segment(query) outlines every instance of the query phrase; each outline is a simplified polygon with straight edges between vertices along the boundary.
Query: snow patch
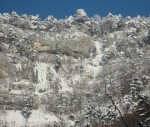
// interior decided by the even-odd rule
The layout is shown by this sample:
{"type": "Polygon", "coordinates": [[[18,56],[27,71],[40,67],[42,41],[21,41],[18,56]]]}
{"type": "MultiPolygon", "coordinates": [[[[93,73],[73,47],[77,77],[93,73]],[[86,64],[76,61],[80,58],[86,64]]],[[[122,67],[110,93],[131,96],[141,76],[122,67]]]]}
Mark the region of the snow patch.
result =
{"type": "Polygon", "coordinates": [[[39,125],[43,123],[44,124],[48,123],[52,123],[54,121],[59,121],[59,120],[53,113],[49,114],[51,113],[44,113],[39,110],[32,110],[32,113],[28,120],[27,120],[22,116],[21,111],[17,110],[16,111],[14,110],[8,110],[10,111],[6,111],[6,114],[3,119],[5,119],[8,124],[8,127],[14,125],[18,126],[17,127],[25,125],[39,125]]]}
{"type": "Polygon", "coordinates": [[[57,80],[59,78],[61,82],[60,82],[62,90],[60,91],[72,91],[72,88],[68,87],[67,82],[65,79],[65,77],[63,77],[57,73],[55,69],[52,67],[51,68],[51,73],[54,75],[53,80],[57,80]]]}
{"type": "Polygon", "coordinates": [[[86,69],[86,73],[88,73],[92,75],[93,75],[94,79],[96,78],[97,74],[101,71],[102,67],[100,66],[95,66],[87,65],[86,69]]]}
{"type": "Polygon", "coordinates": [[[102,43],[99,41],[93,41],[94,44],[96,49],[96,54],[97,54],[93,60],[92,58],[93,66],[99,66],[99,64],[103,55],[102,48],[102,43]]]}
{"type": "Polygon", "coordinates": [[[62,91],[72,91],[72,88],[68,87],[68,86],[64,79],[62,77],[61,79],[61,83],[62,91]]]}
{"type": "Polygon", "coordinates": [[[22,66],[21,63],[19,63],[15,64],[15,66],[17,71],[21,70],[22,66]]]}
{"type": "Polygon", "coordinates": [[[99,54],[101,53],[101,47],[102,47],[99,41],[94,41],[94,42],[96,49],[96,53],[99,54]]]}

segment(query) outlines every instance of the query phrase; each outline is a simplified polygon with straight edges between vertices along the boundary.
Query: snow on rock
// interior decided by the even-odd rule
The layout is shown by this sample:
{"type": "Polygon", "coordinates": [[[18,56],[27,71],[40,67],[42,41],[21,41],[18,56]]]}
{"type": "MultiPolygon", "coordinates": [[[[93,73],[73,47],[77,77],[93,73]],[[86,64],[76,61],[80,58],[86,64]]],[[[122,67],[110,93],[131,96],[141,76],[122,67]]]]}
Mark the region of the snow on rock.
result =
{"type": "Polygon", "coordinates": [[[61,79],[61,84],[62,90],[60,91],[72,91],[72,88],[70,86],[69,88],[66,82],[62,77],[61,79]]]}
{"type": "Polygon", "coordinates": [[[72,80],[74,84],[81,80],[81,76],[79,75],[74,75],[72,79],[72,80]]]}
{"type": "Polygon", "coordinates": [[[60,80],[60,84],[62,89],[60,90],[63,91],[70,91],[73,89],[69,87],[65,78],[66,77],[64,77],[57,73],[53,66],[51,66],[50,69],[54,77],[53,76],[53,80],[61,79],[60,80]]]}
{"type": "Polygon", "coordinates": [[[8,123],[14,122],[14,121],[18,124],[26,122],[25,121],[24,117],[22,116],[20,111],[16,111],[12,110],[10,111],[6,111],[6,115],[5,118],[8,123]]]}
{"type": "Polygon", "coordinates": [[[21,70],[22,66],[21,63],[19,63],[15,64],[15,66],[17,71],[21,70]]]}
{"type": "Polygon", "coordinates": [[[38,83],[36,87],[36,91],[39,91],[40,89],[45,90],[48,88],[47,84],[48,86],[47,74],[47,70],[49,66],[47,63],[36,62],[38,63],[35,64],[34,73],[36,76],[37,74],[38,82],[38,83]]]}
{"type": "Polygon", "coordinates": [[[37,75],[38,79],[38,83],[36,85],[36,91],[38,92],[40,90],[47,90],[48,88],[49,82],[47,78],[48,68],[50,68],[50,72],[51,72],[53,76],[53,80],[61,79],[60,80],[60,84],[62,89],[60,90],[63,91],[69,91],[72,89],[68,87],[67,82],[64,77],[57,73],[53,66],[51,66],[45,63],[36,63],[34,70],[35,75],[37,75]]]}
{"type": "Polygon", "coordinates": [[[101,67],[99,66],[95,66],[87,65],[85,69],[87,74],[88,74],[92,75],[94,79],[95,79],[98,73],[100,73],[101,69],[101,67]]]}
{"type": "Polygon", "coordinates": [[[21,84],[30,85],[32,83],[27,80],[23,79],[23,80],[16,82],[12,83],[16,85],[21,84]]]}
{"type": "Polygon", "coordinates": [[[51,73],[53,74],[54,78],[57,78],[59,76],[53,66],[51,66],[50,69],[51,73]]]}
{"type": "Polygon", "coordinates": [[[27,120],[24,118],[19,110],[9,110],[5,112],[7,113],[6,114],[3,119],[5,119],[8,124],[8,126],[11,126],[14,122],[15,124],[15,125],[19,126],[20,124],[20,126],[28,124],[26,125],[31,125],[46,124],[53,123],[53,121],[59,121],[59,120],[55,115],[51,113],[52,114],[40,112],[39,110],[32,110],[32,113],[28,120],[27,120]]]}
{"type": "Polygon", "coordinates": [[[100,41],[93,41],[95,45],[96,49],[96,53],[99,54],[103,51],[101,51],[102,49],[101,50],[102,46],[102,44],[101,46],[100,41]]]}
{"type": "Polygon", "coordinates": [[[11,94],[13,94],[18,95],[16,94],[21,95],[23,92],[19,90],[18,90],[11,90],[11,94]]]}
{"type": "Polygon", "coordinates": [[[100,41],[93,41],[94,44],[96,49],[96,55],[94,59],[92,59],[93,65],[94,66],[99,66],[99,64],[103,55],[102,48],[102,42],[100,41]]]}

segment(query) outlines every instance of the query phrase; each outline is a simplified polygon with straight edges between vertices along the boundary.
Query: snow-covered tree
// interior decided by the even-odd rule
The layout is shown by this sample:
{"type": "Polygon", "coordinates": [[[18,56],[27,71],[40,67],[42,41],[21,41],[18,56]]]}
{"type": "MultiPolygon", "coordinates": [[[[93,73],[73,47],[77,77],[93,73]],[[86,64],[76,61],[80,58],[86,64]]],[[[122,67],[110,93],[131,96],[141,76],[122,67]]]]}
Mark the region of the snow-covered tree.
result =
{"type": "Polygon", "coordinates": [[[37,16],[30,16],[31,23],[31,27],[30,25],[31,29],[36,30],[40,29],[39,28],[40,23],[40,19],[39,15],[35,15],[37,16]]]}
{"type": "Polygon", "coordinates": [[[134,78],[131,84],[130,85],[130,89],[131,89],[130,93],[132,97],[133,100],[136,100],[139,94],[143,89],[143,85],[141,81],[140,82],[138,78],[134,78]]]}
{"type": "Polygon", "coordinates": [[[95,119],[101,119],[101,113],[102,115],[101,109],[97,106],[95,107],[94,105],[90,104],[88,105],[86,105],[85,110],[85,116],[89,118],[91,121],[95,119]]]}
{"type": "Polygon", "coordinates": [[[78,23],[83,23],[88,20],[88,17],[86,13],[83,9],[78,9],[75,16],[75,21],[78,23]]]}
{"type": "Polygon", "coordinates": [[[13,11],[11,14],[11,18],[9,20],[12,25],[17,26],[18,26],[18,20],[20,17],[17,13],[13,11]]]}
{"type": "Polygon", "coordinates": [[[24,107],[21,112],[25,119],[28,119],[32,113],[32,111],[31,111],[33,107],[33,100],[32,96],[33,96],[30,90],[28,92],[27,90],[24,96],[24,107]]]}

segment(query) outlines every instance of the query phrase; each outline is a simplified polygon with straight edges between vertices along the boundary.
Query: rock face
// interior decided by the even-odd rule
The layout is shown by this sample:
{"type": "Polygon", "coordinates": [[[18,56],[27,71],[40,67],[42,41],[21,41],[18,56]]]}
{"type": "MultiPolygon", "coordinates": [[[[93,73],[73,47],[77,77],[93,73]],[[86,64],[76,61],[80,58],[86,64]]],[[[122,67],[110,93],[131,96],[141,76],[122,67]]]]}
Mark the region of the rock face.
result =
{"type": "Polygon", "coordinates": [[[9,76],[9,66],[5,58],[4,57],[6,56],[1,56],[0,59],[0,79],[3,79],[9,76]]]}
{"type": "MultiPolygon", "coordinates": [[[[111,14],[102,19],[98,17],[89,18],[83,9],[79,9],[76,15],[64,20],[58,20],[52,17],[41,21],[38,16],[29,17],[25,15],[20,16],[13,12],[11,15],[7,14],[0,15],[0,95],[0,107],[2,115],[0,115],[0,120],[7,122],[9,127],[10,122],[14,122],[19,125],[30,125],[34,120],[34,125],[50,125],[53,121],[64,122],[62,126],[66,127],[67,121],[66,117],[73,113],[76,119],[86,114],[85,109],[86,105],[90,102],[95,106],[100,106],[100,108],[105,108],[111,103],[107,101],[106,92],[109,92],[114,96],[115,100],[124,98],[124,96],[130,94],[130,83],[135,76],[141,77],[144,75],[149,76],[150,68],[149,36],[150,22],[149,18],[136,17],[132,19],[128,17],[124,18],[120,16],[115,16],[111,14]],[[12,115],[18,117],[18,121],[14,119],[12,115]],[[26,114],[30,114],[28,118],[24,118],[26,114]]],[[[103,117],[94,117],[98,121],[103,117]]],[[[78,122],[82,123],[83,121],[78,122]]]]}
{"type": "Polygon", "coordinates": [[[35,38],[34,42],[33,40],[34,45],[34,49],[35,48],[37,52],[41,53],[45,53],[58,54],[59,51],[57,50],[61,50],[61,54],[63,55],[76,57],[82,56],[89,57],[89,55],[91,52],[93,45],[91,42],[92,41],[90,36],[81,32],[67,33],[62,32],[61,34],[57,34],[49,35],[49,33],[45,33],[40,35],[40,37],[35,38]],[[47,36],[46,38],[43,36],[47,36]]]}

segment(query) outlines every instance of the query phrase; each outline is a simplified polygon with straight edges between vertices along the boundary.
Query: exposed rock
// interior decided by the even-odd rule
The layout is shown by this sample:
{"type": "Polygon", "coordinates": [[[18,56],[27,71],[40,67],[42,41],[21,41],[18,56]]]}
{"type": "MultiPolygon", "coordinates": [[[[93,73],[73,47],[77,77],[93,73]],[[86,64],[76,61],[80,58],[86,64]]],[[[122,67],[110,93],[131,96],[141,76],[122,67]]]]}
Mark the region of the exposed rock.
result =
{"type": "Polygon", "coordinates": [[[9,66],[6,59],[6,56],[2,55],[0,55],[0,79],[4,79],[9,76],[9,66]]]}
{"type": "Polygon", "coordinates": [[[79,56],[89,57],[92,50],[93,45],[91,41],[91,37],[87,35],[82,33],[83,32],[77,32],[73,33],[63,33],[59,35],[48,35],[48,33],[43,33],[45,34],[40,35],[40,37],[35,37],[37,38],[33,39],[34,47],[39,53],[48,53],[57,54],[58,52],[58,50],[61,50],[61,54],[68,55],[66,56],[81,57],[79,56]],[[60,49],[59,49],[59,45],[62,48],[60,49]]]}

